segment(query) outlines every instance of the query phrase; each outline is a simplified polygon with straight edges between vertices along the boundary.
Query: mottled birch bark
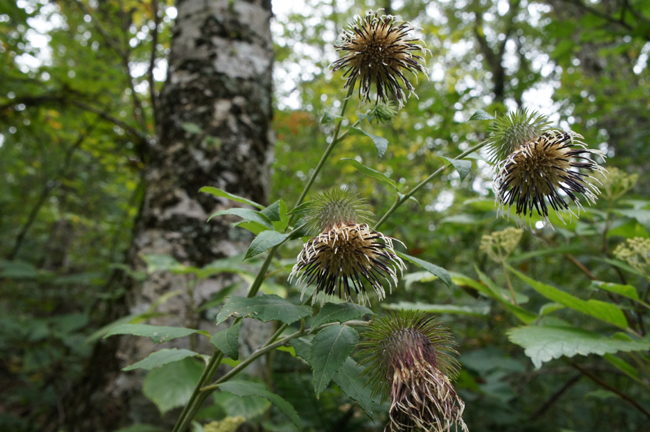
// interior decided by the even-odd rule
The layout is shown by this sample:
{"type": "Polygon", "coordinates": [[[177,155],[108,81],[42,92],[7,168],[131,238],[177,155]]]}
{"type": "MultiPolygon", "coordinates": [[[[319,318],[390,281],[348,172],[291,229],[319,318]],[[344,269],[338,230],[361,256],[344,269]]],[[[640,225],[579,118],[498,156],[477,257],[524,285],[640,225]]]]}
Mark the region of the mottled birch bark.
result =
{"type": "MultiPolygon", "coordinates": [[[[173,33],[167,81],[160,95],[157,142],[151,145],[145,197],[129,256],[132,266],[139,270],[145,270],[142,254],[169,254],[183,264],[201,267],[217,259],[232,256],[245,251],[253,237],[248,232],[230,225],[237,218],[216,218],[206,224],[208,216],[218,210],[242,205],[198,192],[202,186],[213,186],[263,204],[267,202],[270,164],[273,156],[272,113],[272,67],[273,55],[269,21],[271,14],[270,1],[194,0],[178,0],[178,14],[173,33]]],[[[168,326],[199,327],[215,333],[214,317],[191,314],[191,310],[234,281],[234,276],[222,276],[199,282],[192,298],[185,294],[175,296],[157,309],[168,315],[150,320],[151,324],[168,326]]],[[[141,393],[143,374],[130,372],[117,375],[108,389],[110,395],[124,403],[121,423],[159,423],[157,410],[141,393]]],[[[127,304],[130,313],[142,312],[161,296],[176,290],[184,290],[189,277],[157,271],[139,287],[128,290],[127,304]]],[[[156,349],[176,347],[190,348],[186,337],[157,347],[145,338],[122,337],[117,354],[121,367],[140,360],[156,349]]],[[[242,330],[244,351],[257,347],[267,332],[251,328],[255,323],[247,323],[242,330]]],[[[195,350],[210,354],[213,347],[203,338],[195,350]]],[[[164,422],[172,425],[178,413],[172,412],[164,422]]]]}

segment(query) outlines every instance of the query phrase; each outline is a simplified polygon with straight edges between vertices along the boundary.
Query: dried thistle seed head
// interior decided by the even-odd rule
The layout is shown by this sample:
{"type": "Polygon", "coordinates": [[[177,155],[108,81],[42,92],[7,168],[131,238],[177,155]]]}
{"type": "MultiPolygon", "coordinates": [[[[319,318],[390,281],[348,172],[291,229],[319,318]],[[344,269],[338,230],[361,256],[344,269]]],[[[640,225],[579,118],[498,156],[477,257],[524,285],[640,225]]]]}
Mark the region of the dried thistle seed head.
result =
{"type": "Polygon", "coordinates": [[[600,192],[597,186],[589,180],[594,178],[593,173],[606,173],[598,163],[586,156],[597,155],[604,157],[600,151],[587,148],[585,143],[581,141],[582,136],[576,133],[550,130],[538,137],[523,144],[509,156],[501,165],[495,180],[495,191],[500,213],[505,208],[506,214],[510,214],[509,209],[514,206],[517,222],[523,226],[528,216],[529,226],[532,222],[531,218],[534,210],[541,216],[547,225],[551,226],[548,216],[550,206],[563,221],[561,212],[566,211],[571,216],[575,215],[564,197],[570,198],[582,210],[578,194],[583,196],[592,205],[600,192]]]}
{"type": "Polygon", "coordinates": [[[424,58],[411,52],[426,50],[420,45],[423,41],[411,37],[410,33],[414,30],[410,23],[400,21],[390,15],[380,15],[380,11],[368,11],[364,17],[356,17],[354,21],[343,34],[339,42],[335,47],[343,56],[332,64],[333,72],[344,68],[346,81],[344,88],[354,87],[358,79],[360,81],[359,92],[362,101],[370,101],[371,86],[375,86],[377,94],[375,102],[381,101],[387,104],[389,93],[393,95],[401,107],[406,100],[405,88],[409,94],[415,94],[413,86],[403,73],[410,72],[417,76],[417,72],[425,72],[424,58]]]}
{"type": "Polygon", "coordinates": [[[634,237],[636,238],[627,239],[625,243],[619,244],[613,253],[615,257],[627,263],[648,277],[648,270],[650,270],[650,239],[639,237],[634,237]]]}
{"type": "Polygon", "coordinates": [[[428,431],[449,431],[453,425],[460,426],[461,430],[468,431],[462,417],[465,404],[455,391],[449,380],[457,375],[458,363],[450,354],[456,352],[453,348],[454,343],[451,335],[441,324],[417,311],[408,311],[389,314],[371,322],[360,345],[364,350],[360,353],[367,356],[361,363],[368,366],[363,373],[369,376],[374,393],[390,399],[390,421],[386,429],[392,431],[420,429],[428,431]]]}
{"type": "Polygon", "coordinates": [[[538,137],[544,132],[549,129],[550,122],[547,117],[536,112],[524,109],[515,111],[496,119],[491,125],[488,130],[490,134],[488,138],[486,147],[488,154],[488,161],[493,164],[498,164],[506,159],[508,156],[525,143],[532,141],[538,137]]]}
{"type": "Polygon", "coordinates": [[[375,291],[381,301],[387,296],[381,282],[384,278],[391,289],[397,286],[397,272],[402,273],[405,268],[403,261],[396,255],[393,246],[393,239],[375,231],[371,231],[367,224],[358,224],[341,222],[314,237],[305,244],[289,277],[290,281],[297,277],[297,284],[303,286],[303,297],[308,285],[315,284],[314,304],[319,296],[322,304],[328,295],[336,295],[340,298],[350,301],[354,292],[359,303],[364,304],[369,301],[364,284],[365,280],[375,291]]]}
{"type": "Polygon", "coordinates": [[[606,172],[598,173],[593,176],[595,180],[601,187],[603,197],[609,201],[614,201],[618,199],[635,186],[638,179],[638,174],[628,174],[617,168],[610,168],[606,172]]]}
{"type": "Polygon", "coordinates": [[[505,262],[509,256],[516,247],[522,237],[523,231],[522,229],[514,228],[510,227],[502,231],[495,231],[488,235],[483,235],[481,241],[480,250],[486,253],[494,261],[498,263],[505,262]]]}

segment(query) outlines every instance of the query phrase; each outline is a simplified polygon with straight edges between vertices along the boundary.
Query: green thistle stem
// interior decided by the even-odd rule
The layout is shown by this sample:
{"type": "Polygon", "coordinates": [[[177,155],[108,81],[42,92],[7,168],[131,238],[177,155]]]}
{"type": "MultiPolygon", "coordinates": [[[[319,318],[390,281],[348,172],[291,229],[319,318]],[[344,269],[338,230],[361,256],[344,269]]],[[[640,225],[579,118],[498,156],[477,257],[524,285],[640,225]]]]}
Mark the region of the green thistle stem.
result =
{"type": "MultiPolygon", "coordinates": [[[[211,392],[202,390],[208,382],[212,381],[217,369],[221,362],[224,354],[215,349],[189,400],[182,412],[172,432],[184,432],[189,426],[196,413],[211,392]]],[[[294,207],[298,206],[302,203],[327,159],[335,146],[346,135],[347,131],[339,136],[343,118],[337,122],[331,143],[329,144],[294,207]]],[[[271,248],[265,260],[247,294],[248,298],[254,297],[258,292],[266,276],[266,272],[280,244],[271,248]]],[[[281,345],[268,345],[271,341],[263,345],[264,352],[252,359],[252,355],[244,361],[250,360],[246,365],[267,352],[281,345]],[[271,346],[274,348],[267,349],[271,346]]],[[[341,108],[340,117],[344,116],[349,100],[352,95],[353,88],[351,86],[341,108]]],[[[272,337],[277,338],[286,327],[284,323],[272,337]]],[[[290,219],[290,226],[295,220],[295,216],[290,219]]],[[[240,322],[242,318],[237,318],[233,324],[240,322]]],[[[217,382],[224,382],[224,376],[217,382]]],[[[227,376],[231,377],[233,370],[227,376]]],[[[298,231],[297,227],[293,232],[298,231]]]]}
{"type": "MultiPolygon", "coordinates": [[[[375,225],[374,230],[377,230],[388,218],[392,213],[415,194],[419,190],[449,167],[453,165],[450,163],[442,167],[437,170],[420,183],[407,194],[405,194],[402,198],[398,198],[393,205],[382,217],[375,225]]],[[[471,153],[478,150],[488,144],[488,142],[484,141],[458,155],[454,160],[459,160],[471,153]]]]}

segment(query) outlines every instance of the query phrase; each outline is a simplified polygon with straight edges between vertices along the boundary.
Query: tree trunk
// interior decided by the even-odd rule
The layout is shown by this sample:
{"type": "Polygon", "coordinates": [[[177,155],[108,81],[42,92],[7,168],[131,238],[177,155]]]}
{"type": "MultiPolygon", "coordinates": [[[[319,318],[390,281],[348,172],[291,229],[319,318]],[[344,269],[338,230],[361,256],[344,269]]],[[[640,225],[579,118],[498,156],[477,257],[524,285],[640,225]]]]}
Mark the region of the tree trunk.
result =
{"type": "MultiPolygon", "coordinates": [[[[138,270],[146,270],[142,254],[169,254],[182,264],[201,267],[217,259],[235,255],[246,250],[253,237],[247,231],[229,226],[233,221],[218,217],[206,224],[208,216],[218,210],[242,205],[198,192],[202,186],[213,186],[260,203],[267,203],[270,166],[273,157],[272,110],[272,73],[273,51],[270,30],[271,0],[234,1],[230,0],[178,0],[178,14],[174,28],[166,83],[160,95],[157,142],[151,144],[147,169],[145,198],[136,225],[129,257],[130,265],[138,270]]],[[[191,299],[186,290],[188,275],[174,275],[168,272],[156,272],[139,286],[127,287],[126,301],[129,313],[141,312],[166,293],[182,289],[183,294],[172,297],[156,309],[168,315],[150,320],[150,324],[167,326],[200,327],[215,333],[214,319],[203,319],[194,313],[195,308],[234,281],[232,276],[212,278],[198,283],[191,299]]],[[[134,423],[160,423],[159,411],[141,393],[143,374],[131,372],[121,373],[116,371],[108,384],[110,419],[103,419],[104,428],[94,424],[92,430],[108,430],[134,423]]],[[[155,347],[149,339],[134,337],[121,337],[117,351],[119,368],[140,360],[156,349],[176,347],[190,348],[186,337],[155,347]]],[[[243,346],[259,345],[255,339],[264,337],[264,332],[242,329],[243,346]]],[[[195,350],[208,354],[212,351],[210,343],[202,342],[195,350]]],[[[177,416],[175,411],[164,418],[167,427],[177,416]]]]}

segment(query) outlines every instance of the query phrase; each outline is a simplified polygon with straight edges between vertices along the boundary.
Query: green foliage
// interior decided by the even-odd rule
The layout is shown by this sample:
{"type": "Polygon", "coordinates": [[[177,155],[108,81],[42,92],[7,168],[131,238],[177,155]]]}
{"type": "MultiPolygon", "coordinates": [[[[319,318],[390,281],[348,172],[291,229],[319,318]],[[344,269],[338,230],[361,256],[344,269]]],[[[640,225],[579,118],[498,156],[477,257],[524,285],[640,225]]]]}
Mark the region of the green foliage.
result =
{"type": "Polygon", "coordinates": [[[333,322],[338,322],[343,323],[347,321],[363,317],[365,315],[373,315],[373,312],[369,309],[363,306],[347,302],[345,303],[326,303],[321,309],[316,317],[312,320],[311,325],[313,329],[321,325],[333,322]]]}
{"type": "Polygon", "coordinates": [[[573,327],[537,326],[529,326],[511,329],[508,334],[511,341],[525,348],[525,352],[539,370],[543,363],[563,356],[572,357],[577,354],[585,356],[592,354],[602,355],[622,351],[642,351],[650,349],[650,340],[633,341],[616,339],[612,337],[607,337],[597,333],[573,327]]]}
{"type": "Polygon", "coordinates": [[[198,382],[204,368],[203,363],[189,357],[182,360],[173,362],[152,370],[147,376],[144,381],[143,391],[146,396],[155,403],[162,414],[176,407],[182,406],[188,402],[195,386],[198,382]]]}
{"type": "Polygon", "coordinates": [[[235,360],[237,360],[239,356],[239,335],[241,327],[241,321],[234,324],[230,327],[222,330],[213,335],[210,342],[225,355],[235,360]]]}
{"type": "Polygon", "coordinates": [[[132,335],[145,337],[149,337],[154,343],[158,344],[170,341],[177,338],[186,336],[197,333],[205,333],[198,330],[178,327],[172,327],[156,326],[141,324],[121,324],[109,330],[105,337],[116,335],[132,335]]]}
{"type": "Polygon", "coordinates": [[[313,368],[313,381],[317,398],[328,385],[335,374],[337,373],[354,349],[358,341],[358,333],[353,329],[347,326],[338,324],[326,327],[317,334],[312,341],[309,353],[310,363],[313,368]]]}
{"type": "Polygon", "coordinates": [[[159,366],[178,361],[191,357],[200,356],[200,354],[189,350],[172,348],[174,349],[162,349],[151,354],[144,359],[122,369],[124,371],[139,369],[151,370],[159,366]]]}
{"type": "Polygon", "coordinates": [[[235,394],[241,397],[253,396],[265,398],[273,404],[282,412],[289,417],[295,426],[301,431],[301,423],[297,411],[288,402],[279,396],[269,391],[264,385],[248,381],[231,381],[221,384],[219,388],[223,391],[235,394]]]}
{"type": "Polygon", "coordinates": [[[217,325],[232,317],[250,317],[265,322],[277,320],[289,324],[306,317],[312,315],[312,309],[308,306],[296,305],[275,295],[264,295],[252,298],[236,297],[231,297],[230,301],[224,305],[217,317],[217,325]]]}

